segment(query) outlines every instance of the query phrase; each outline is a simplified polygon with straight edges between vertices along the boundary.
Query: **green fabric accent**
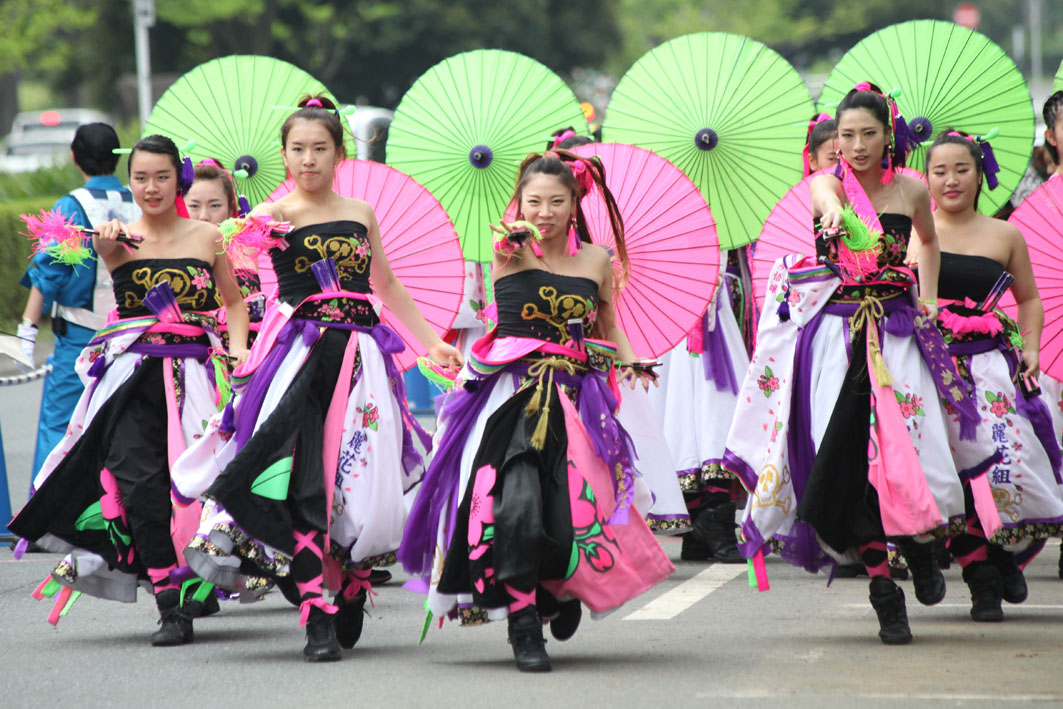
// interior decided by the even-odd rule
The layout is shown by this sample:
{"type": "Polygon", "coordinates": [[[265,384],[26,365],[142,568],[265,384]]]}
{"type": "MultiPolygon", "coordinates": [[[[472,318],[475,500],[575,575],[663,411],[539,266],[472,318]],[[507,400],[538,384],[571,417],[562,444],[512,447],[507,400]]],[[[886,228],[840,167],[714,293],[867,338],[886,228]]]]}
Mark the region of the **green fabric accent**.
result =
{"type": "Polygon", "coordinates": [[[571,578],[577,568],[579,559],[579,547],[577,543],[573,542],[571,549],[570,561],[565,575],[565,579],[571,578]]]}
{"type": "Polygon", "coordinates": [[[102,514],[101,505],[99,499],[83,511],[75,522],[75,527],[78,531],[95,530],[104,531],[107,527],[102,514]]]}
{"type": "Polygon", "coordinates": [[[289,481],[293,462],[293,458],[289,456],[277,461],[260,474],[251,485],[251,493],[281,502],[287,498],[289,481]]]}
{"type": "Polygon", "coordinates": [[[424,606],[425,604],[426,615],[422,630],[418,644],[420,646],[425,640],[432,621],[434,616],[432,612],[428,607],[428,603],[426,600],[424,606]]]}
{"type": "Polygon", "coordinates": [[[212,357],[211,360],[213,365],[215,378],[215,384],[220,396],[219,399],[218,411],[222,411],[232,398],[231,385],[225,369],[225,363],[221,357],[212,357]]]}
{"type": "Polygon", "coordinates": [[[203,579],[192,596],[192,599],[199,602],[204,602],[205,600],[211,593],[215,587],[215,585],[204,580],[203,579]]]}
{"type": "Polygon", "coordinates": [[[49,598],[52,598],[62,589],[63,585],[52,577],[41,591],[42,596],[49,598]]]}
{"type": "Polygon", "coordinates": [[[758,586],[756,578],[756,575],[752,559],[747,559],[747,565],[748,581],[750,588],[756,589],[758,586]]]}
{"type": "Polygon", "coordinates": [[[77,600],[82,595],[82,591],[74,591],[68,599],[64,607],[60,613],[60,617],[65,617],[71,609],[74,604],[77,600]]]}

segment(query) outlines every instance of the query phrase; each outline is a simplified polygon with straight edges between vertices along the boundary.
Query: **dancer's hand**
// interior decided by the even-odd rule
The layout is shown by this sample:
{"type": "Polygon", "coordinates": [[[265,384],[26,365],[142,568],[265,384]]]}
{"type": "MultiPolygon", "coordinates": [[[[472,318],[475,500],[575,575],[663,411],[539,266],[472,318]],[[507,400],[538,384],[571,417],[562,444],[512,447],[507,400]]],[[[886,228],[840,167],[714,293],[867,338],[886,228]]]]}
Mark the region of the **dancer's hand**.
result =
{"type": "Polygon", "coordinates": [[[1022,374],[1033,380],[1035,384],[1040,373],[1039,358],[1039,353],[1035,350],[1027,349],[1022,352],[1022,358],[1025,365],[1025,368],[1022,374]]]}
{"type": "Polygon", "coordinates": [[[937,317],[938,313],[937,300],[926,300],[921,297],[918,300],[918,310],[928,321],[933,322],[937,317]]]}
{"type": "Polygon", "coordinates": [[[648,392],[651,382],[654,387],[659,386],[658,376],[650,370],[629,365],[623,365],[618,368],[618,382],[622,384],[626,383],[629,389],[634,390],[637,383],[641,383],[643,387],[644,391],[648,392]]]}
{"type": "Polygon", "coordinates": [[[246,363],[250,354],[249,349],[245,348],[242,349],[238,348],[234,348],[229,350],[230,363],[233,369],[234,369],[246,363]]]}
{"type": "Polygon", "coordinates": [[[452,374],[457,374],[461,369],[464,363],[462,355],[457,349],[443,341],[440,340],[428,349],[428,355],[436,362],[441,365],[446,367],[448,372],[452,374]]]}
{"type": "Polygon", "coordinates": [[[828,207],[826,211],[820,216],[820,228],[827,236],[832,237],[837,236],[843,229],[844,224],[842,215],[843,213],[843,208],[840,201],[828,207]]]}

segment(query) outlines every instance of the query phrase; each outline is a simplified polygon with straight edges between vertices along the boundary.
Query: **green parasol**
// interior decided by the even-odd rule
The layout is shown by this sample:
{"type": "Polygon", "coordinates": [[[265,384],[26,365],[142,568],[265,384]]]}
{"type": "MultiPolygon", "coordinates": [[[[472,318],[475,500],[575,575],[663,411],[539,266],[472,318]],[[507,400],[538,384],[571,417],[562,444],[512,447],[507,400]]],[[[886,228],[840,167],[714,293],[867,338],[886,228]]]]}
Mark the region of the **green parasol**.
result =
{"type": "Polygon", "coordinates": [[[1061,61],[1060,65],[1055,75],[1053,85],[1052,92],[1063,90],[1063,61],[1061,61]]]}
{"type": "Polygon", "coordinates": [[[716,218],[721,249],[735,248],[754,241],[775,204],[802,176],[801,154],[812,109],[810,96],[800,76],[784,58],[760,42],[738,35],[714,32],[685,35],[660,45],[639,59],[620,80],[608,105],[603,127],[603,139],[637,145],[655,152],[673,162],[698,186],[716,218]]]}
{"type": "Polygon", "coordinates": [[[228,170],[246,170],[247,177],[237,177],[237,190],[249,198],[252,205],[262,202],[286,177],[279,144],[281,126],[303,94],[328,94],[324,86],[310,75],[292,64],[269,57],[246,55],[233,55],[206,62],[182,76],[157,101],[144,130],[144,135],[156,133],[170,136],[179,146],[190,140],[195,143],[189,155],[195,163],[207,158],[218,159],[228,170]],[[273,106],[287,107],[291,110],[277,109],[273,106]]]}
{"type": "Polygon", "coordinates": [[[918,20],[891,25],[866,37],[845,54],[831,73],[820,97],[820,106],[832,114],[838,102],[860,81],[871,81],[887,92],[899,87],[898,108],[912,130],[925,143],[908,157],[908,165],[925,173],[925,154],[930,140],[949,126],[974,135],[984,135],[998,127],[999,135],[992,140],[992,148],[1001,169],[996,190],[983,190],[978,211],[991,215],[1009,199],[1025,172],[1032,149],[1034,133],[1034,116],[1031,96],[1021,73],[1003,50],[983,35],[949,22],[930,20],[918,20]]]}
{"type": "Polygon", "coordinates": [[[387,163],[413,177],[430,190],[452,217],[466,260],[489,262],[492,257],[490,222],[502,217],[513,191],[520,162],[531,152],[543,151],[553,130],[570,126],[585,136],[587,123],[579,102],[561,79],[543,65],[519,53],[497,50],[477,50],[458,54],[432,67],[413,84],[395,111],[387,142],[387,163]]]}

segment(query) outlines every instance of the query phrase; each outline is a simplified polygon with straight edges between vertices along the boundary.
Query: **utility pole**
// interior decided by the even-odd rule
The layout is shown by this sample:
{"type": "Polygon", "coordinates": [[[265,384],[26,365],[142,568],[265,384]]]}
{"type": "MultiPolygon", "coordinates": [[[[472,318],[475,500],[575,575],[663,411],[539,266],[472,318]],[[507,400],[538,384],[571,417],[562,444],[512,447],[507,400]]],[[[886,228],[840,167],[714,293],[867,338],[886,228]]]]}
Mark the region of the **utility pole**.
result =
{"type": "Polygon", "coordinates": [[[152,106],[149,30],[155,23],[155,5],[154,0],[133,0],[135,39],[135,49],[137,69],[138,112],[142,131],[148,120],[152,106]]]}

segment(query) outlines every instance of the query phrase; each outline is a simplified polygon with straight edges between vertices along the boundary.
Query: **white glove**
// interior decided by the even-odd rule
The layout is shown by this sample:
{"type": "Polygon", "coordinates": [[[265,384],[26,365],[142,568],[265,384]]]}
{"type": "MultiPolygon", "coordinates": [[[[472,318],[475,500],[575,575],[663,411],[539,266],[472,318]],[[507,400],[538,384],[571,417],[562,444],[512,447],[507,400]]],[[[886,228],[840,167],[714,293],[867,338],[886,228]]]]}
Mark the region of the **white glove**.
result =
{"type": "Polygon", "coordinates": [[[39,331],[38,327],[23,321],[18,325],[17,334],[20,339],[20,345],[23,353],[30,362],[28,367],[23,363],[19,362],[18,365],[26,371],[32,371],[35,365],[35,357],[34,359],[36,339],[39,331]]]}

